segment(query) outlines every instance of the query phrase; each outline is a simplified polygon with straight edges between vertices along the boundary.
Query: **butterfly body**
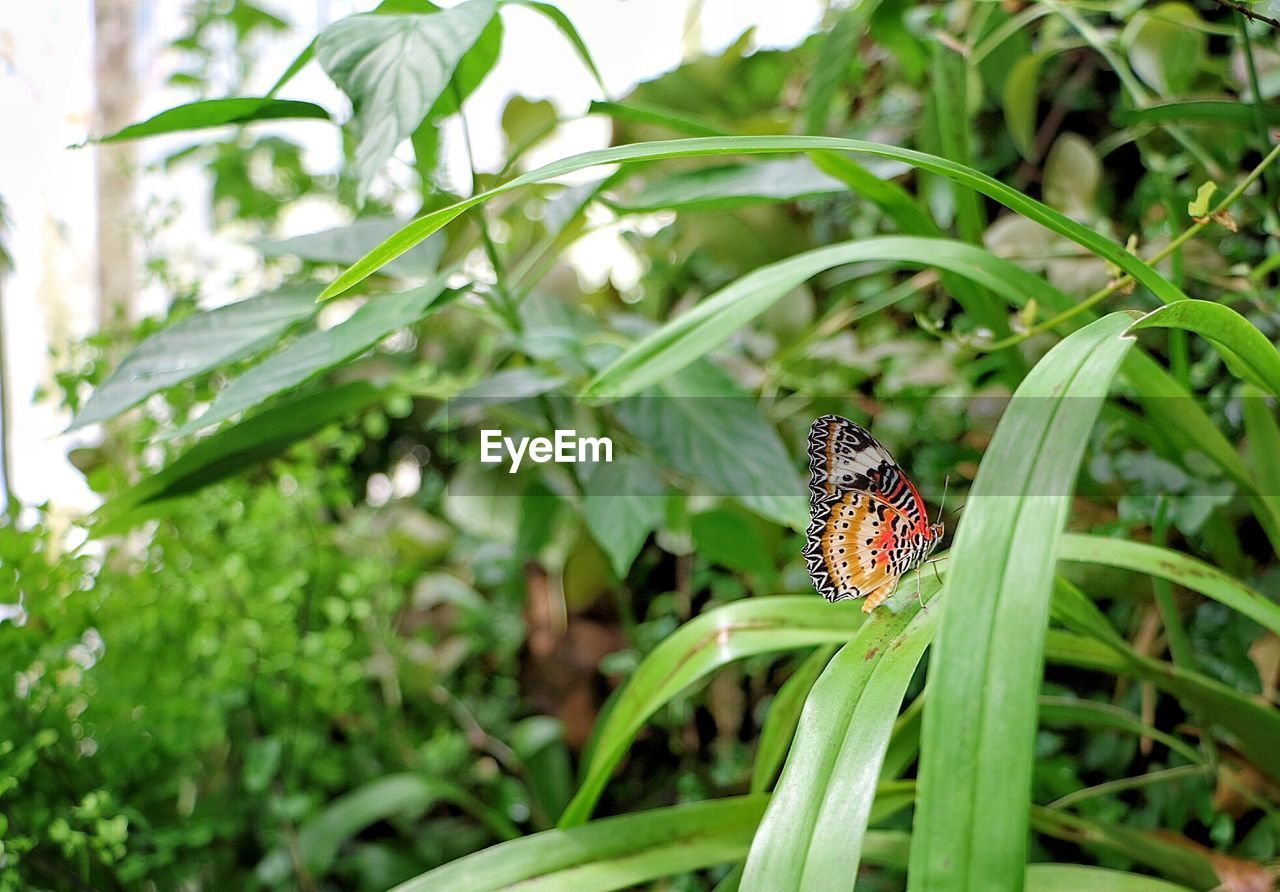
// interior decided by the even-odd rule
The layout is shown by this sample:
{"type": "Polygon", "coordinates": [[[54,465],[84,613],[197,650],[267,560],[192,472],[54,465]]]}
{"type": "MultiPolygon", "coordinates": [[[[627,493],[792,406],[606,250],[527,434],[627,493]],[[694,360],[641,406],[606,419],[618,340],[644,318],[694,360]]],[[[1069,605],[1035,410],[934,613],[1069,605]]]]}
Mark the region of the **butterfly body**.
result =
{"type": "Polygon", "coordinates": [[[920,565],[940,542],[944,525],[930,522],[920,493],[881,444],[861,426],[837,415],[825,415],[813,421],[807,446],[810,460],[810,519],[804,556],[811,577],[818,591],[830,601],[866,597],[863,608],[867,613],[890,596],[903,575],[920,565]]]}

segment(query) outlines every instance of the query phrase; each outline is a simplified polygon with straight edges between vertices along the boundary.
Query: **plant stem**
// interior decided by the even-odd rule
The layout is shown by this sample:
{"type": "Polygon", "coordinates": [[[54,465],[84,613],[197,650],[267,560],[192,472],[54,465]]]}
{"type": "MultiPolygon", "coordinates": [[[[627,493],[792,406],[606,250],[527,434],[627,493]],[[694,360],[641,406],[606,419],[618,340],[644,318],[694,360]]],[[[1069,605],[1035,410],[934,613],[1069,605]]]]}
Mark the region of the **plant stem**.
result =
{"type": "MultiPolygon", "coordinates": [[[[1210,211],[1209,215],[1198,219],[1187,229],[1149,259],[1147,263],[1152,266],[1167,257],[1209,225],[1215,216],[1229,208],[1263,173],[1280,155],[1280,144],[1277,144],[1241,182],[1210,211]]],[[[1109,296],[1133,283],[1132,275],[1125,274],[1095,292],[1073,307],[1021,333],[975,348],[983,352],[997,351],[1015,345],[1032,336],[1055,328],[1059,325],[1085,312],[1109,296]]]]}

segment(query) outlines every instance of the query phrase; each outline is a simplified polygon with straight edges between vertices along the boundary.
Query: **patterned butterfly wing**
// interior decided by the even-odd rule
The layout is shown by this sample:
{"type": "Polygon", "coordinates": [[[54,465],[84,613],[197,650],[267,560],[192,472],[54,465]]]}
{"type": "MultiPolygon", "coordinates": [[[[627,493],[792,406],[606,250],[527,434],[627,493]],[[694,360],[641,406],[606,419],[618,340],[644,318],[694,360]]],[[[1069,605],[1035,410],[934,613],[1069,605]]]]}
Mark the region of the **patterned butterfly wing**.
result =
{"type": "Polygon", "coordinates": [[[938,531],[929,525],[927,512],[917,490],[882,445],[863,428],[840,416],[828,415],[814,421],[809,437],[811,518],[804,555],[814,586],[829,600],[867,597],[863,610],[868,612],[889,596],[902,575],[921,563],[938,542],[938,531]]]}

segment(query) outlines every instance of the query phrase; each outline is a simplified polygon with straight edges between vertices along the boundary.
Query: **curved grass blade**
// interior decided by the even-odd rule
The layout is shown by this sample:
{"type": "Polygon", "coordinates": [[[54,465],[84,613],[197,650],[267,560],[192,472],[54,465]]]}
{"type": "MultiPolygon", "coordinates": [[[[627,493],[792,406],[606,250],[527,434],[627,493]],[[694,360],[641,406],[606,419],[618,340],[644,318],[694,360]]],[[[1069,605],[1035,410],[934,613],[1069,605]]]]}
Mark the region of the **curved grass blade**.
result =
{"type": "Polygon", "coordinates": [[[334,280],[320,295],[321,301],[341,294],[469,209],[512,190],[599,165],[653,161],[673,158],[741,154],[782,154],[813,151],[853,152],[900,161],[944,177],[980,193],[1068,238],[1132,276],[1165,303],[1187,298],[1184,294],[1149,265],[1104,236],[987,175],[960,164],[933,155],[869,141],[815,136],[745,136],[741,137],[711,137],[651,142],[600,149],[561,159],[513,179],[494,188],[418,218],[363,257],[334,280]]]}
{"type": "Polygon", "coordinates": [[[1025,871],[1028,817],[1026,809],[1033,757],[1037,699],[1058,541],[1070,506],[1070,493],[1090,431],[1109,387],[1133,341],[1123,336],[1130,317],[1115,313],[1078,330],[1054,347],[1027,375],[998,426],[981,463],[951,555],[941,629],[929,673],[929,695],[925,704],[915,837],[929,842],[912,848],[909,889],[1021,888],[1025,871]],[[984,498],[991,491],[1017,495],[984,498]]]}
{"type": "MultiPolygon", "coordinates": [[[[626,397],[664,379],[726,341],[732,335],[810,277],[833,267],[863,261],[897,262],[914,266],[932,266],[957,274],[989,288],[1015,304],[1054,289],[1044,279],[981,248],[947,239],[907,236],[882,236],[821,247],[760,268],[733,282],[635,344],[593,378],[582,391],[581,398],[606,400],[626,397]]],[[[1055,293],[1049,301],[1066,297],[1055,293]]]]}
{"type": "Polygon", "coordinates": [[[754,795],[663,808],[595,821],[588,826],[546,831],[489,848],[432,870],[396,887],[396,892],[425,892],[442,889],[451,892],[488,892],[506,889],[588,892],[632,887],[659,877],[732,861],[744,855],[769,797],[754,795]]]}
{"type": "Polygon", "coordinates": [[[1276,396],[1280,396],[1280,353],[1261,331],[1236,311],[1222,304],[1200,300],[1184,300],[1156,309],[1135,322],[1130,328],[1130,332],[1156,328],[1175,328],[1199,334],[1212,342],[1236,375],[1276,396]]]}
{"type": "Polygon", "coordinates": [[[814,684],[837,650],[837,644],[825,644],[811,653],[779,690],[770,704],[761,730],[754,763],[750,791],[754,793],[767,791],[774,782],[790,747],[805,703],[814,684]]]}
{"type": "Polygon", "coordinates": [[[1099,867],[1064,864],[1033,864],[1028,866],[1026,876],[1026,888],[1035,892],[1080,892],[1083,888],[1094,892],[1190,892],[1189,887],[1148,876],[1099,867]]]}
{"type": "MultiPolygon", "coordinates": [[[[1138,109],[1120,111],[1114,117],[1123,127],[1138,124],[1160,124],[1174,122],[1207,122],[1213,124],[1225,123],[1250,127],[1255,125],[1254,108],[1236,99],[1172,101],[1157,103],[1138,109]]],[[[1262,105],[1264,120],[1270,126],[1280,125],[1280,108],[1269,105],[1262,105]]]]}
{"type": "Polygon", "coordinates": [[[277,99],[270,97],[233,97],[201,100],[176,106],[161,112],[144,121],[129,125],[120,130],[89,142],[107,143],[128,141],[159,135],[267,120],[298,119],[330,120],[329,113],[321,106],[306,101],[277,99]]]}
{"type": "Polygon", "coordinates": [[[814,596],[781,596],[737,601],[696,617],[668,637],[649,654],[615,697],[597,725],[584,765],[582,785],[561,817],[559,827],[573,827],[587,821],[612,773],[646,720],[689,686],[725,664],[750,655],[848,641],[861,624],[863,613],[853,603],[830,604],[814,596]]]}
{"type": "Polygon", "coordinates": [[[1046,649],[1046,658],[1063,664],[1100,669],[1115,674],[1126,674],[1150,683],[1183,701],[1190,712],[1226,733],[1235,747],[1271,778],[1280,780],[1280,710],[1195,671],[1158,660],[1137,652],[1118,634],[1090,599],[1074,586],[1059,578],[1055,585],[1053,617],[1086,639],[1057,632],[1053,637],[1053,650],[1046,649]],[[1112,651],[1111,656],[1099,651],[1104,649],[1112,651]]]}
{"type": "MultiPolygon", "coordinates": [[[[299,827],[296,842],[298,856],[311,876],[323,876],[332,866],[343,843],[370,825],[398,815],[421,815],[438,801],[452,802],[484,821],[501,837],[511,839],[519,836],[519,830],[502,814],[480,803],[464,790],[449,782],[412,772],[406,772],[377,778],[339,797],[299,827]]],[[[282,845],[268,854],[255,870],[259,878],[270,884],[285,884],[293,869],[292,857],[282,845]]]]}
{"type": "MultiPolygon", "coordinates": [[[[1204,761],[1198,750],[1178,738],[1143,722],[1136,716],[1120,708],[1096,701],[1043,696],[1039,700],[1039,717],[1041,725],[1052,727],[1072,727],[1099,728],[1152,738],[1196,765],[1204,761]]],[[[885,763],[881,774],[883,787],[885,779],[898,777],[914,760],[919,748],[920,729],[919,712],[924,700],[918,697],[898,720],[885,757],[885,763]]],[[[1123,668],[1117,661],[1114,668],[1123,668]]],[[[1110,651],[1103,652],[1110,658],[1110,651]]]]}
{"type": "Polygon", "coordinates": [[[1252,619],[1276,634],[1280,634],[1280,606],[1214,566],[1176,551],[1151,544],[1098,536],[1070,533],[1062,537],[1059,554],[1061,560],[1102,565],[1131,570],[1163,578],[1198,592],[1252,619]]]}
{"type": "MultiPolygon", "coordinates": [[[[885,752],[910,679],[931,639],[938,611],[921,611],[913,598],[895,611],[877,611],[826,668],[807,700],[784,770],[752,845],[742,883],[743,890],[806,889],[852,889],[860,860],[863,835],[871,816],[885,752]]],[[[922,581],[921,598],[927,601],[939,591],[937,580],[922,581]]],[[[909,802],[910,796],[896,801],[893,810],[909,802]]]]}
{"type": "Polygon", "coordinates": [[[1200,752],[1184,741],[1142,721],[1138,716],[1118,707],[1097,701],[1045,696],[1040,698],[1039,713],[1041,724],[1053,727],[1080,727],[1105,729],[1153,739],[1193,764],[1204,764],[1204,758],[1200,752]]]}
{"type": "Polygon", "coordinates": [[[1122,855],[1154,869],[1167,877],[1194,889],[1208,890],[1219,886],[1220,880],[1206,851],[1153,831],[1118,824],[1099,822],[1062,811],[1033,806],[1031,818],[1036,831],[1076,843],[1087,849],[1097,849],[1122,855]]]}
{"type": "Polygon", "coordinates": [[[1247,440],[1247,455],[1251,471],[1257,483],[1257,494],[1254,498],[1266,509],[1257,513],[1276,553],[1280,553],[1280,426],[1262,391],[1246,385],[1242,393],[1244,427],[1247,440]]]}

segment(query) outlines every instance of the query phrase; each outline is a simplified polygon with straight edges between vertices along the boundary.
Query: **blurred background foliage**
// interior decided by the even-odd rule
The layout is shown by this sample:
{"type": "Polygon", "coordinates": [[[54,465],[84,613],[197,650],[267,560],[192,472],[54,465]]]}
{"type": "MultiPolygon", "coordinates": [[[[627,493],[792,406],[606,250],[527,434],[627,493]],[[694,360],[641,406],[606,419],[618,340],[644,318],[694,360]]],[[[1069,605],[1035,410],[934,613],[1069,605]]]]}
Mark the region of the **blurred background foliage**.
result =
{"type": "MultiPolygon", "coordinates": [[[[502,19],[476,15],[433,100],[380,146],[374,122],[395,119],[378,84],[432,83],[430,72],[382,70],[382,81],[355,78],[343,54],[371,44],[397,15],[430,13],[430,3],[395,0],[381,23],[347,18],[320,35],[314,54],[355,106],[342,171],[307,170],[299,143],[245,126],[207,131],[163,163],[205,168],[217,221],[260,249],[267,296],[210,313],[200,287],[153,255],[147,272],[173,289],[168,317],[61,348],[55,400],[87,423],[106,422],[103,445],[72,456],[106,504],[80,531],[50,527],[38,505],[0,527],[0,586],[21,596],[21,612],[0,623],[0,809],[0,884],[10,888],[385,888],[490,845],[554,827],[577,788],[574,774],[609,695],[685,622],[756,596],[811,593],[790,501],[719,496],[742,478],[797,481],[808,422],[829,410],[868,420],[935,506],[944,484],[961,504],[1008,396],[1061,336],[1044,304],[1005,309],[984,287],[892,260],[832,267],[800,283],[719,347],[657,385],[665,392],[728,397],[720,424],[747,435],[731,444],[687,418],[692,441],[672,444],[644,401],[595,409],[570,398],[631,343],[756,269],[826,245],[895,233],[950,236],[1015,261],[1078,301],[1118,280],[1120,271],[1059,233],[898,160],[866,159],[863,177],[815,155],[678,157],[501,195],[382,268],[332,311],[313,302],[323,285],[399,228],[390,212],[417,198],[424,213],[465,198],[443,191],[436,124],[456,111],[501,53],[502,19]],[[549,466],[515,479],[475,461],[476,420],[457,408],[476,394],[508,396],[501,418],[511,436],[570,426],[603,431],[638,447],[606,488],[549,466]],[[348,209],[350,226],[287,240],[278,237],[282,212],[305,199],[348,209]],[[132,346],[196,359],[170,381],[111,372],[132,346]],[[192,447],[207,406],[252,412],[192,447]],[[263,353],[276,348],[285,385],[251,379],[263,353]],[[286,351],[319,336],[329,353],[310,367],[286,351]],[[579,255],[595,249],[612,262],[594,273],[579,255]],[[391,311],[391,295],[435,280],[391,311]]],[[[792,49],[754,51],[749,31],[717,57],[698,57],[591,110],[612,118],[614,145],[687,137],[825,134],[916,148],[982,171],[1149,259],[1211,209],[1191,206],[1207,181],[1225,195],[1272,151],[1280,46],[1263,4],[1162,2],[1018,3],[833,3],[823,29],[792,49]]],[[[1143,678],[1059,661],[1046,669],[1033,775],[1032,858],[1162,875],[1194,888],[1269,889],[1280,853],[1279,778],[1208,733],[1190,706],[1143,678]]],[[[1090,433],[1070,528],[1165,545],[1207,561],[1274,601],[1280,597],[1275,530],[1202,454],[1151,431],[1128,385],[1090,433]]],[[[784,698],[795,713],[833,650],[755,653],[666,698],[631,745],[596,812],[605,816],[752,792],[766,716],[784,698]]],[[[1274,711],[1280,679],[1280,637],[1239,611],[1154,577],[1075,563],[1064,569],[1138,655],[1175,662],[1274,711]]],[[[1277,169],[1264,164],[1257,184],[1157,265],[1187,295],[1231,305],[1273,344],[1277,337],[1277,169]]],[[[340,110],[248,104],[230,117],[217,99],[242,94],[256,42],[295,25],[252,3],[199,0],[173,77],[197,102],[178,123],[150,120],[131,136],[270,117],[345,117],[340,110]]],[[[1262,478],[1277,471],[1270,402],[1251,432],[1242,381],[1210,342],[1170,328],[1140,338],[1262,478]]],[[[511,178],[562,123],[549,101],[514,96],[502,116],[510,151],[501,173],[473,172],[475,193],[511,178]]],[[[736,856],[659,881],[668,889],[733,888],[736,856]]],[[[865,855],[858,888],[903,888],[904,863],[865,855]]],[[[1149,311],[1160,305],[1147,288],[1115,285],[1105,308],[1149,311]]],[[[882,831],[910,830],[909,807],[871,816],[882,831]]],[[[565,39],[547,53],[575,53],[571,23],[565,39]]],[[[923,667],[906,690],[918,705],[923,667]]]]}

